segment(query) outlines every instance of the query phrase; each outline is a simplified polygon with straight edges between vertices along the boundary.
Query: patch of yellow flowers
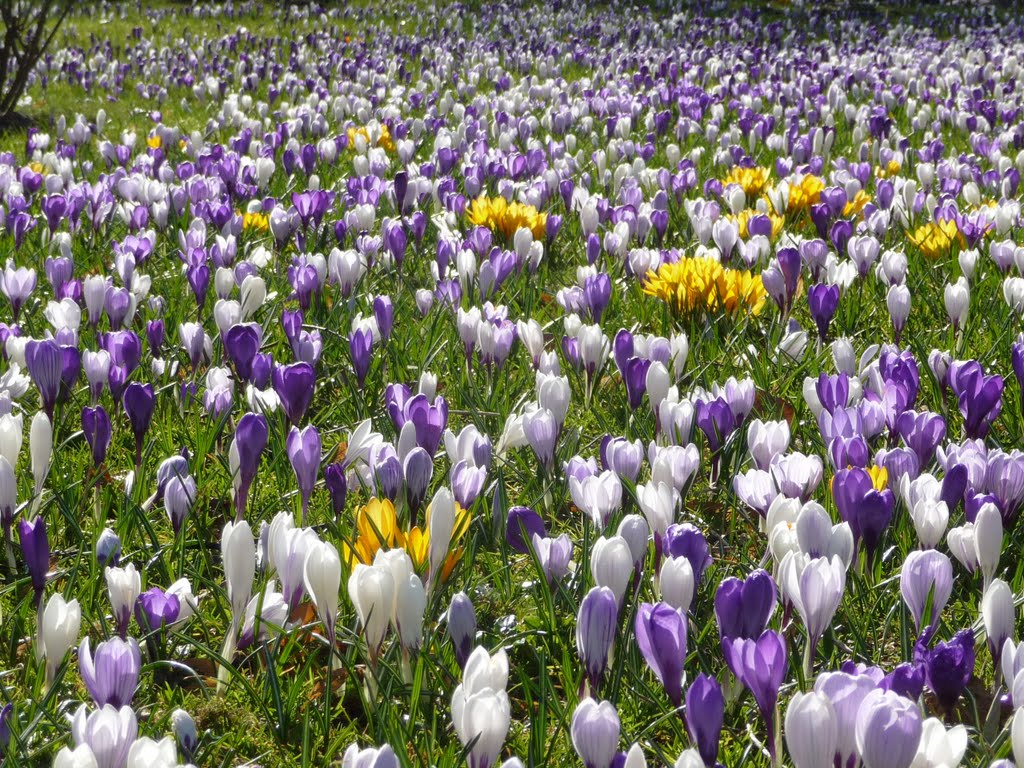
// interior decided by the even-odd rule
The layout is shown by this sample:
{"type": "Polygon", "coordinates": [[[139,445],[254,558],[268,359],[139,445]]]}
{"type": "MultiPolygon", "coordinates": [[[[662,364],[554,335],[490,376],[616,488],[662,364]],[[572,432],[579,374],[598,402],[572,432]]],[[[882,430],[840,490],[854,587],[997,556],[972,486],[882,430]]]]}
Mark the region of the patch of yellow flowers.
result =
{"type": "Polygon", "coordinates": [[[825,187],[824,181],[820,177],[809,174],[804,176],[797,182],[791,183],[789,187],[789,195],[787,205],[787,214],[793,214],[808,209],[812,205],[817,204],[820,200],[820,196],[825,187]]]}
{"type": "Polygon", "coordinates": [[[696,313],[722,311],[733,316],[744,311],[757,316],[762,310],[768,297],[760,276],[754,275],[749,271],[725,268],[716,260],[706,257],[683,258],[676,262],[663,264],[656,272],[649,272],[643,286],[644,293],[654,296],[668,304],[678,316],[687,317],[696,313]]]}
{"type": "MultiPolygon", "coordinates": [[[[349,568],[354,568],[357,563],[372,564],[374,557],[379,550],[397,548],[404,549],[412,561],[415,569],[422,573],[428,565],[430,541],[429,528],[431,509],[428,504],[423,527],[416,526],[404,531],[399,523],[394,505],[389,499],[378,499],[374,497],[358,511],[356,518],[356,535],[353,545],[343,544],[342,555],[349,568]]],[[[470,512],[456,503],[455,523],[452,534],[450,551],[441,572],[441,579],[446,580],[462,556],[464,550],[457,544],[469,528],[470,512]]]]}
{"type": "Polygon", "coordinates": [[[545,236],[547,215],[540,212],[534,206],[515,202],[510,203],[503,197],[492,197],[480,196],[471,202],[467,210],[468,219],[473,225],[485,227],[493,233],[500,234],[510,242],[519,228],[526,228],[532,232],[534,239],[540,240],[545,236]]]}
{"type": "Polygon", "coordinates": [[[362,136],[368,146],[376,146],[382,148],[387,152],[392,152],[394,149],[394,144],[388,127],[384,124],[380,124],[371,131],[370,127],[365,126],[348,128],[347,132],[348,140],[348,147],[351,151],[355,151],[357,137],[362,136]]]}
{"type": "Polygon", "coordinates": [[[769,169],[760,166],[752,167],[742,167],[734,166],[722,181],[723,187],[737,183],[748,197],[760,195],[767,187],[770,175],[769,169]]]}
{"type": "Polygon", "coordinates": [[[912,233],[908,233],[908,239],[928,258],[934,259],[948,253],[955,241],[963,242],[956,221],[950,220],[941,220],[926,223],[916,228],[912,233]]]}
{"type": "Polygon", "coordinates": [[[249,232],[262,233],[268,231],[269,227],[269,216],[261,212],[247,212],[243,214],[243,232],[249,232]]]}

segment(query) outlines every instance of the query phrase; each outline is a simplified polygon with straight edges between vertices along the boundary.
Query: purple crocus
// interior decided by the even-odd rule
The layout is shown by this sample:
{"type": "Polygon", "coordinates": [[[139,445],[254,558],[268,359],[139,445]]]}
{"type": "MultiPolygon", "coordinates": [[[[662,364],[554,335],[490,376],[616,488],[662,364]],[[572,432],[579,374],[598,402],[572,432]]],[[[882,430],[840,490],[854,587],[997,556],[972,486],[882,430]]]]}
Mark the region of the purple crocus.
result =
{"type": "Polygon", "coordinates": [[[971,361],[950,369],[949,383],[957,399],[960,412],[964,419],[964,430],[968,438],[985,438],[991,425],[1001,410],[1001,400],[1004,384],[1003,376],[995,375],[985,375],[979,363],[971,361]]]}
{"type": "Polygon", "coordinates": [[[274,367],[272,375],[273,388],[278,396],[290,424],[295,425],[300,424],[313,397],[315,381],[315,371],[312,365],[306,362],[299,362],[288,365],[278,365],[274,367]]]}
{"type": "Polygon", "coordinates": [[[42,405],[45,412],[52,422],[54,409],[60,389],[64,364],[64,355],[56,340],[48,339],[41,341],[29,341],[25,347],[25,360],[28,371],[39,392],[42,405]]]}
{"type": "Polygon", "coordinates": [[[132,638],[125,640],[116,636],[98,644],[93,654],[91,651],[89,637],[83,639],[78,654],[81,677],[96,706],[102,707],[108,704],[116,708],[130,705],[139,679],[142,661],[140,649],[137,642],[132,638]]]}
{"type": "Polygon", "coordinates": [[[976,656],[973,631],[967,629],[959,631],[949,642],[937,642],[933,648],[928,649],[929,630],[916,642],[914,654],[916,663],[924,668],[927,686],[934,692],[940,706],[944,712],[951,714],[958,700],[966,688],[973,674],[976,656]]]}
{"type": "Polygon", "coordinates": [[[372,359],[373,338],[372,333],[369,329],[356,329],[348,337],[351,356],[358,383],[361,390],[365,385],[366,377],[368,373],[372,359]]]}
{"type": "Polygon", "coordinates": [[[474,647],[477,629],[477,624],[475,610],[470,598],[463,592],[458,592],[452,598],[446,616],[447,632],[452,641],[457,662],[460,668],[464,669],[474,647]]]}
{"type": "Polygon", "coordinates": [[[267,444],[268,436],[268,425],[265,417],[261,414],[247,413],[239,420],[231,448],[237,452],[237,476],[235,482],[235,495],[236,521],[244,518],[249,490],[255,478],[262,454],[267,444]]]}
{"type": "Polygon", "coordinates": [[[156,631],[166,625],[173,624],[179,618],[181,607],[180,599],[177,595],[167,592],[157,587],[153,587],[139,595],[135,609],[136,620],[145,631],[156,631]]]}
{"type": "Polygon", "coordinates": [[[308,511],[309,503],[319,472],[322,445],[319,433],[315,426],[309,424],[301,430],[293,425],[286,439],[286,449],[289,460],[295,474],[301,497],[302,511],[301,524],[305,526],[305,521],[308,511]]]}
{"type": "Polygon", "coordinates": [[[598,690],[607,667],[610,654],[615,638],[618,615],[618,607],[614,592],[608,587],[593,587],[582,600],[577,618],[576,629],[576,638],[577,650],[592,692],[598,690]]]}
{"type": "Polygon", "coordinates": [[[510,509],[507,515],[506,528],[506,540],[509,546],[515,551],[526,555],[529,551],[528,543],[535,534],[545,539],[548,535],[543,519],[532,508],[524,506],[515,506],[510,509]]]}
{"type": "Polygon", "coordinates": [[[695,744],[706,768],[712,768],[716,765],[722,728],[723,728],[725,703],[721,687],[716,678],[700,673],[693,681],[686,693],[685,702],[685,719],[691,739],[695,744]]]}
{"type": "Polygon", "coordinates": [[[922,720],[918,705],[913,701],[891,691],[875,690],[865,696],[858,711],[855,728],[857,751],[866,768],[909,768],[918,750],[922,734],[922,720]]]}
{"type": "Polygon", "coordinates": [[[636,615],[635,630],[638,647],[647,663],[665,690],[670,700],[677,709],[682,705],[684,670],[687,642],[687,626],[684,616],[668,604],[659,602],[655,604],[642,603],[636,615]]]}
{"type": "Polygon", "coordinates": [[[332,508],[335,517],[339,517],[344,510],[348,489],[345,468],[342,463],[330,463],[324,469],[324,476],[325,484],[331,496],[332,508]]]}
{"type": "Polygon", "coordinates": [[[90,448],[94,464],[98,468],[105,460],[107,451],[111,441],[112,432],[111,421],[105,409],[101,405],[93,408],[88,407],[82,408],[81,419],[83,433],[90,448]]]}
{"type": "MultiPolygon", "coordinates": [[[[409,506],[412,519],[415,519],[425,499],[433,474],[433,461],[430,455],[422,448],[416,446],[409,451],[402,463],[401,472],[405,480],[406,499],[409,506]]],[[[459,503],[465,507],[469,505],[463,501],[467,498],[464,484],[453,482],[453,490],[459,503]]]]}
{"type": "Polygon", "coordinates": [[[135,438],[135,463],[137,471],[141,466],[143,441],[152,421],[155,405],[155,395],[152,385],[133,382],[125,387],[122,397],[122,404],[135,438]]]}
{"type": "Polygon", "coordinates": [[[22,553],[29,573],[34,595],[34,602],[38,607],[45,587],[50,558],[50,549],[45,521],[42,517],[37,517],[33,520],[20,520],[18,526],[18,530],[22,553]]]}
{"type": "Polygon", "coordinates": [[[892,519],[894,500],[891,490],[887,489],[879,491],[874,488],[871,476],[866,470],[855,467],[838,471],[833,480],[832,491],[836,506],[843,520],[849,523],[856,543],[863,542],[870,564],[884,530],[892,519]]]}
{"type": "Polygon", "coordinates": [[[373,311],[381,336],[382,340],[387,341],[390,337],[394,321],[394,306],[389,296],[381,295],[375,298],[373,304],[373,311]]]}
{"type": "Polygon", "coordinates": [[[224,337],[224,348],[233,365],[240,380],[245,381],[251,380],[252,376],[254,358],[259,351],[262,341],[262,329],[257,323],[241,323],[230,327],[224,337]]]}
{"type": "Polygon", "coordinates": [[[936,447],[946,438],[946,424],[942,416],[937,413],[906,411],[896,419],[896,430],[905,443],[917,456],[920,468],[926,468],[934,458],[936,447]]]}
{"type": "Polygon", "coordinates": [[[738,638],[724,644],[723,650],[727,663],[742,684],[751,691],[767,729],[768,735],[766,742],[774,764],[777,747],[774,720],[774,713],[780,688],[788,669],[788,659],[785,641],[781,635],[772,630],[766,630],[756,640],[748,638],[738,638]]]}
{"type": "Polygon", "coordinates": [[[733,411],[725,397],[719,397],[709,401],[701,398],[696,401],[696,424],[704,434],[707,440],[709,448],[712,452],[717,452],[736,428],[737,424],[733,411]]]}
{"type": "Polygon", "coordinates": [[[838,285],[833,285],[820,283],[812,286],[808,290],[808,301],[811,316],[816,325],[820,341],[824,342],[827,337],[830,324],[836,313],[840,297],[840,290],[838,285]]]}
{"type": "MultiPolygon", "coordinates": [[[[723,647],[734,639],[739,638],[755,639],[763,633],[777,603],[777,591],[775,583],[770,574],[762,569],[757,569],[743,580],[733,577],[728,577],[721,582],[716,593],[714,603],[720,638],[723,647]]],[[[738,675],[737,669],[732,671],[738,675]]]]}

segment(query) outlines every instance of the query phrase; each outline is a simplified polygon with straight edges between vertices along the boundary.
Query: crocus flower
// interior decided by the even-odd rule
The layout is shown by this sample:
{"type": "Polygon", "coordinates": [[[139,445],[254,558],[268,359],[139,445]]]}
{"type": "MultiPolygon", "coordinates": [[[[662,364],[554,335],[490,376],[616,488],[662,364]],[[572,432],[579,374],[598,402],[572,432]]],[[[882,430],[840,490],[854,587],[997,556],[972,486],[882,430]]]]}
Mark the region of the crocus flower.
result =
{"type": "Polygon", "coordinates": [[[39,392],[43,409],[51,420],[61,385],[61,378],[64,365],[64,357],[60,347],[56,341],[50,339],[41,341],[29,341],[25,347],[25,360],[28,371],[39,392]]]}
{"type": "Polygon", "coordinates": [[[97,768],[126,768],[130,749],[136,740],[138,729],[135,713],[130,706],[123,706],[119,709],[109,705],[98,708],[90,713],[87,705],[82,704],[71,719],[71,734],[76,747],[88,747],[93,754],[97,768]]]}
{"type": "Polygon", "coordinates": [[[290,430],[286,440],[286,448],[289,460],[295,474],[302,501],[302,522],[304,525],[308,510],[310,498],[318,476],[321,457],[321,441],[318,430],[312,425],[308,425],[300,431],[295,425],[290,430]]]}
{"type": "Polygon", "coordinates": [[[104,462],[111,439],[112,431],[110,419],[105,409],[101,405],[93,408],[86,407],[82,409],[81,418],[83,433],[90,448],[92,455],[94,466],[98,468],[104,462]]]}
{"type": "Polygon", "coordinates": [[[97,707],[108,705],[118,708],[131,704],[141,671],[141,653],[137,642],[131,638],[123,640],[117,636],[98,644],[94,655],[91,650],[89,638],[83,639],[78,654],[80,670],[83,681],[97,707]]]}
{"type": "Polygon", "coordinates": [[[599,688],[604,674],[615,637],[618,614],[618,608],[614,592],[606,587],[594,587],[587,594],[581,603],[576,625],[576,641],[578,654],[586,672],[586,677],[591,689],[595,691],[599,688]]]}
{"type": "Polygon", "coordinates": [[[812,691],[808,693],[797,693],[790,702],[785,715],[785,738],[795,768],[812,768],[831,765],[835,754],[838,741],[838,728],[837,719],[830,700],[826,695],[812,691]]]}
{"type": "Polygon", "coordinates": [[[948,642],[938,641],[933,648],[928,649],[929,630],[915,644],[915,663],[924,667],[927,685],[935,694],[939,704],[944,712],[951,713],[973,675],[975,660],[974,634],[970,629],[960,631],[948,642]]]}
{"type": "Polygon", "coordinates": [[[336,548],[327,541],[309,545],[304,563],[303,576],[305,588],[316,608],[321,621],[324,625],[332,654],[335,646],[339,590],[341,581],[341,561],[336,548]]]}
{"type": "Polygon", "coordinates": [[[806,670],[810,670],[817,644],[830,624],[844,592],[846,577],[846,565],[836,556],[831,557],[808,558],[804,553],[790,552],[783,559],[779,566],[781,589],[803,620],[808,638],[806,670]]]}
{"type": "Polygon", "coordinates": [[[756,639],[763,633],[777,602],[776,586],[770,574],[760,569],[753,572],[744,580],[733,577],[725,578],[717,589],[714,602],[720,637],[723,647],[733,639],[738,638],[756,639]]]}
{"type": "Polygon", "coordinates": [[[717,762],[721,733],[723,725],[725,702],[720,684],[716,679],[701,673],[694,679],[686,693],[685,701],[686,705],[685,716],[687,727],[692,741],[697,745],[697,749],[706,768],[714,768],[717,762]]]}
{"type": "Polygon", "coordinates": [[[616,755],[620,732],[620,721],[614,706],[608,701],[598,702],[591,698],[586,698],[581,701],[574,712],[570,729],[573,746],[586,768],[610,768],[616,755]]]}
{"type": "Polygon", "coordinates": [[[247,413],[239,420],[229,453],[233,466],[235,494],[236,521],[244,518],[249,490],[258,470],[260,460],[268,439],[268,425],[265,417],[261,414],[247,413]]]}
{"type": "Polygon", "coordinates": [[[635,629],[638,646],[648,665],[664,688],[671,702],[677,708],[682,705],[682,689],[684,677],[683,663],[686,655],[687,635],[686,620],[680,612],[665,603],[642,603],[636,616],[635,629]]]}
{"type": "Polygon", "coordinates": [[[315,372],[312,365],[306,362],[300,362],[288,365],[280,365],[273,367],[272,380],[274,389],[280,399],[282,406],[289,421],[293,425],[299,425],[313,397],[315,380],[315,372]]]}
{"type": "Polygon", "coordinates": [[[773,760],[777,749],[774,722],[774,713],[779,691],[788,667],[785,640],[773,630],[767,630],[756,639],[738,638],[724,644],[723,650],[728,664],[740,682],[752,692],[768,731],[767,745],[773,760]]]}
{"type": "Polygon", "coordinates": [[[62,663],[65,656],[77,641],[81,625],[81,609],[77,599],[66,601],[60,593],[54,593],[50,598],[40,616],[38,645],[42,648],[42,654],[46,661],[46,679],[48,688],[52,685],[57,671],[62,663]]]}
{"type": "Polygon", "coordinates": [[[474,607],[468,596],[463,592],[458,592],[453,596],[446,614],[446,622],[447,632],[452,641],[457,661],[461,669],[465,669],[466,663],[474,646],[477,625],[474,607]]]}
{"type": "Polygon", "coordinates": [[[42,517],[37,517],[32,521],[20,520],[18,529],[22,552],[30,575],[34,596],[34,603],[38,606],[40,602],[46,582],[46,576],[49,569],[50,552],[45,521],[42,517]]]}
{"type": "Polygon", "coordinates": [[[122,403],[135,437],[135,463],[137,468],[141,467],[143,442],[152,420],[155,404],[155,395],[152,385],[133,382],[125,387],[122,397],[122,403]]]}
{"type": "Polygon", "coordinates": [[[922,733],[922,720],[917,705],[912,701],[889,691],[877,690],[870,693],[864,698],[857,716],[855,731],[858,752],[866,768],[909,768],[917,752],[922,733]]]}
{"type": "Polygon", "coordinates": [[[952,564],[946,555],[936,550],[916,550],[909,553],[902,567],[900,578],[901,595],[911,614],[919,632],[926,625],[935,625],[951,594],[953,582],[952,564]],[[924,610],[930,596],[931,602],[931,612],[929,617],[924,617],[924,610]]]}

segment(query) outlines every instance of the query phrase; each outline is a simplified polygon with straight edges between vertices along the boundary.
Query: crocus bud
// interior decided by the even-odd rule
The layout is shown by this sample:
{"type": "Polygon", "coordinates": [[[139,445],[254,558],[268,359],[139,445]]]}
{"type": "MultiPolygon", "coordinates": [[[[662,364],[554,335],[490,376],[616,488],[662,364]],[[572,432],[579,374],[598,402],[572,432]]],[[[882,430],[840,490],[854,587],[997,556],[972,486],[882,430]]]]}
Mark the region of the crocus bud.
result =
{"type": "Polygon", "coordinates": [[[949,599],[952,590],[953,576],[951,562],[946,555],[936,550],[914,551],[908,554],[902,568],[900,578],[900,588],[903,599],[915,621],[918,630],[929,625],[934,626],[939,616],[949,599]],[[923,615],[930,593],[931,597],[931,613],[928,618],[923,615]]]}
{"type": "Polygon", "coordinates": [[[581,603],[576,626],[576,641],[578,654],[586,672],[587,678],[592,690],[598,690],[604,674],[615,638],[618,610],[615,596],[611,589],[604,587],[594,587],[587,594],[581,603]]]}
{"type": "Polygon", "coordinates": [[[325,629],[333,653],[341,577],[341,560],[336,548],[328,542],[310,543],[306,556],[303,571],[303,580],[306,590],[314,604],[325,629]]]}
{"type": "Polygon", "coordinates": [[[125,641],[116,636],[97,645],[95,655],[91,651],[89,637],[84,638],[80,646],[78,655],[80,672],[87,689],[98,707],[110,705],[116,708],[130,705],[138,682],[142,661],[138,644],[132,637],[125,641]]]}
{"type": "Polygon", "coordinates": [[[174,711],[171,716],[172,727],[183,758],[191,761],[199,744],[199,737],[194,719],[184,710],[179,708],[174,711]]]}
{"type": "Polygon", "coordinates": [[[94,408],[83,408],[81,414],[82,429],[91,451],[94,466],[98,467],[104,462],[111,439],[112,431],[110,419],[105,409],[101,405],[94,408]]]}
{"type": "Polygon", "coordinates": [[[109,528],[105,528],[97,540],[95,552],[98,564],[105,569],[106,566],[117,567],[119,560],[122,546],[121,541],[115,532],[109,528]]]}
{"type": "Polygon", "coordinates": [[[946,285],[944,289],[944,302],[946,311],[954,331],[962,327],[966,321],[968,313],[970,293],[967,279],[962,276],[955,283],[946,285]]]}
{"type": "Polygon", "coordinates": [[[864,699],[858,712],[855,733],[858,750],[866,768],[909,768],[917,752],[922,733],[922,720],[916,703],[893,692],[879,689],[871,692],[864,699]]]}
{"type": "Polygon", "coordinates": [[[64,747],[57,753],[53,764],[54,768],[98,768],[96,758],[91,748],[86,743],[82,743],[73,750],[68,747],[64,747]]]}
{"type": "Polygon", "coordinates": [[[666,603],[676,609],[685,613],[690,608],[695,590],[692,566],[685,557],[670,557],[665,559],[661,567],[659,584],[661,593],[661,599],[666,603]]]}
{"type": "Polygon", "coordinates": [[[686,621],[683,615],[666,603],[642,603],[637,613],[635,627],[637,644],[648,665],[664,688],[672,704],[677,708],[682,705],[682,689],[684,677],[683,663],[686,657],[687,637],[686,621]]]}
{"type": "Polygon", "coordinates": [[[67,653],[77,640],[80,631],[81,617],[81,610],[77,599],[66,602],[61,594],[55,593],[49,599],[43,612],[39,639],[46,662],[46,673],[48,684],[52,684],[56,673],[67,653]]]}
{"type": "Polygon", "coordinates": [[[448,488],[442,487],[435,494],[430,506],[430,521],[429,525],[430,545],[429,553],[430,573],[428,585],[436,583],[447,557],[455,525],[456,509],[456,503],[453,494],[448,488]]]}
{"type": "Polygon", "coordinates": [[[33,418],[30,430],[30,451],[32,463],[32,470],[34,481],[34,493],[38,497],[41,493],[50,465],[53,443],[52,427],[49,419],[44,412],[37,412],[33,418]]]}
{"type": "Polygon", "coordinates": [[[376,666],[376,659],[387,630],[395,593],[395,586],[392,574],[386,565],[374,565],[370,566],[359,563],[355,567],[348,581],[348,591],[363,630],[370,655],[372,665],[376,666]]]}
{"type": "Polygon", "coordinates": [[[396,623],[400,641],[403,648],[409,650],[418,649],[422,641],[424,618],[424,613],[426,606],[426,594],[423,583],[415,573],[409,573],[405,580],[396,585],[395,603],[396,623]]]}
{"type": "Polygon", "coordinates": [[[1003,541],[1003,529],[1001,513],[995,504],[985,503],[978,512],[974,522],[975,545],[977,558],[986,586],[990,583],[998,567],[1003,541]]]}
{"type": "Polygon", "coordinates": [[[34,593],[34,602],[38,607],[46,582],[46,576],[49,569],[50,550],[45,522],[42,517],[38,517],[31,521],[21,520],[18,527],[19,538],[24,559],[29,572],[34,593]]]}
{"type": "Polygon", "coordinates": [[[125,387],[122,397],[122,403],[135,437],[135,463],[137,468],[141,466],[143,441],[151,423],[155,405],[155,395],[152,385],[133,382],[125,387]]]}
{"type": "Polygon", "coordinates": [[[250,597],[255,573],[255,539],[247,521],[229,522],[224,525],[221,541],[221,551],[229,601],[232,609],[233,619],[237,624],[243,617],[246,605],[250,597]]]}
{"type": "Polygon", "coordinates": [[[700,673],[694,680],[687,691],[685,699],[686,707],[685,714],[686,724],[692,740],[696,745],[705,768],[713,768],[717,763],[721,732],[723,727],[725,702],[721,687],[716,679],[700,673]]]}
{"type": "MultiPolygon", "coordinates": [[[[463,684],[459,685],[453,693],[451,705],[453,723],[459,740],[468,750],[468,762],[471,768],[495,765],[511,721],[510,702],[504,687],[496,688],[480,683],[475,685],[468,678],[463,684]]],[[[467,663],[467,676],[469,667],[467,663]]]]}
{"type": "Polygon", "coordinates": [[[315,426],[308,425],[301,430],[294,426],[290,430],[286,440],[286,449],[290,463],[295,474],[302,501],[302,522],[304,526],[311,496],[319,473],[322,446],[319,433],[315,426]]]}
{"type": "Polygon", "coordinates": [[[1013,722],[1011,728],[1011,737],[1012,749],[1015,761],[1019,765],[1024,765],[1024,707],[1019,707],[1013,717],[1013,722]]]}
{"type": "Polygon", "coordinates": [[[895,340],[898,344],[910,313],[911,297],[909,288],[904,284],[890,286],[886,301],[893,327],[895,340]]]}
{"type": "Polygon", "coordinates": [[[133,564],[129,563],[125,568],[109,567],[105,568],[105,575],[109,597],[118,634],[125,639],[133,610],[141,592],[141,578],[133,564]]]}
{"type": "Polygon", "coordinates": [[[474,646],[477,625],[474,607],[468,596],[463,592],[458,592],[453,596],[446,615],[447,632],[453,643],[457,662],[463,670],[474,646]]]}
{"type": "Polygon", "coordinates": [[[617,604],[621,606],[626,589],[634,570],[632,553],[627,542],[623,537],[617,535],[609,538],[601,537],[594,542],[591,555],[591,572],[597,585],[609,587],[615,596],[617,604]]]}
{"type": "Polygon", "coordinates": [[[610,768],[617,752],[620,730],[620,721],[614,706],[608,701],[597,702],[591,698],[585,698],[577,707],[573,715],[571,726],[571,739],[575,750],[587,768],[610,768]]]}
{"type": "Polygon", "coordinates": [[[808,693],[797,693],[790,702],[785,715],[785,736],[790,755],[796,768],[816,768],[832,764],[836,750],[838,735],[838,727],[835,713],[828,697],[823,694],[812,691],[808,693]]]}
{"type": "Polygon", "coordinates": [[[132,743],[127,756],[126,768],[175,768],[179,765],[177,761],[177,755],[174,741],[169,736],[157,741],[147,737],[141,737],[132,743]]]}
{"type": "Polygon", "coordinates": [[[1003,645],[1008,639],[1012,638],[1015,621],[1015,610],[1013,594],[1008,584],[1000,579],[994,579],[985,590],[981,604],[981,612],[990,651],[992,655],[994,664],[998,665],[1003,645]]]}
{"type": "Polygon", "coordinates": [[[87,745],[94,754],[97,766],[128,766],[128,754],[138,735],[137,721],[134,711],[127,706],[118,709],[108,705],[89,712],[89,706],[82,704],[71,719],[71,730],[74,741],[79,746],[87,745]]]}

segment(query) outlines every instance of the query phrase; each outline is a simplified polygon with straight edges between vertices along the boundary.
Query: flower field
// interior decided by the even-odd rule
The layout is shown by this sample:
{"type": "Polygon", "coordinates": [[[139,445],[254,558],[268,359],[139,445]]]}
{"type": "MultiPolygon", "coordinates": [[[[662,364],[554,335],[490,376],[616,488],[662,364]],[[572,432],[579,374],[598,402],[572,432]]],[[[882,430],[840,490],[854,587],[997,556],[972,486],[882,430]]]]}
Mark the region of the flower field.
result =
{"type": "Polygon", "coordinates": [[[717,3],[696,9],[513,1],[489,4],[99,3],[72,11],[32,72],[19,108],[31,123],[0,135],[0,765],[119,768],[244,766],[698,768],[1008,768],[1024,759],[1024,246],[1024,24],[1008,11],[965,4],[927,9],[717,3]]]}

